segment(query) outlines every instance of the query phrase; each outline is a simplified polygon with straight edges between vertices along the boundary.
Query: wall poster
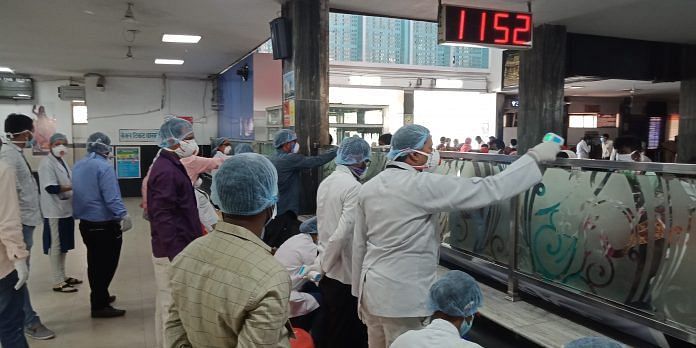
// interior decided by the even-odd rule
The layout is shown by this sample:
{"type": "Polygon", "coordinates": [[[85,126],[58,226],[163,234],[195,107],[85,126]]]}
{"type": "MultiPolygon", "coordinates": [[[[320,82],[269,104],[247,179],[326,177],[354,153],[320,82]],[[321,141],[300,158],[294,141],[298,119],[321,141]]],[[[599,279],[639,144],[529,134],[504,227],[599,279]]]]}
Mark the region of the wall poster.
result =
{"type": "Polygon", "coordinates": [[[117,173],[117,178],[122,179],[130,179],[141,178],[140,162],[141,158],[140,147],[124,147],[118,146],[115,150],[116,169],[117,173]]]}

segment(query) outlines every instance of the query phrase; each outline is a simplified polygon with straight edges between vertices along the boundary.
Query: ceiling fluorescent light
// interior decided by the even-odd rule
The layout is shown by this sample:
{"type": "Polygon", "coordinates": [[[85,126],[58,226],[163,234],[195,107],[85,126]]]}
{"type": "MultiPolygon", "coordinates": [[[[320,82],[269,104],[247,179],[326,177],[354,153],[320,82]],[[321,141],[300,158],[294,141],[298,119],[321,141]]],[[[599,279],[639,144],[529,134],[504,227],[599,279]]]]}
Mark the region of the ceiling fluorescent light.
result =
{"type": "Polygon", "coordinates": [[[570,89],[581,89],[586,87],[583,86],[570,86],[566,88],[570,89]]]}
{"type": "Polygon", "coordinates": [[[176,65],[182,65],[184,62],[184,60],[172,59],[155,59],[155,64],[159,64],[176,65]]]}
{"type": "Polygon", "coordinates": [[[189,35],[169,34],[163,34],[162,38],[162,42],[179,43],[197,43],[201,40],[201,36],[195,35],[189,35]]]}
{"type": "Polygon", "coordinates": [[[14,73],[14,72],[11,68],[7,67],[0,66],[0,72],[10,73],[14,73]]]}
{"type": "Polygon", "coordinates": [[[462,80],[442,79],[436,79],[436,83],[435,87],[438,88],[443,88],[458,89],[462,88],[464,83],[462,80]]]}

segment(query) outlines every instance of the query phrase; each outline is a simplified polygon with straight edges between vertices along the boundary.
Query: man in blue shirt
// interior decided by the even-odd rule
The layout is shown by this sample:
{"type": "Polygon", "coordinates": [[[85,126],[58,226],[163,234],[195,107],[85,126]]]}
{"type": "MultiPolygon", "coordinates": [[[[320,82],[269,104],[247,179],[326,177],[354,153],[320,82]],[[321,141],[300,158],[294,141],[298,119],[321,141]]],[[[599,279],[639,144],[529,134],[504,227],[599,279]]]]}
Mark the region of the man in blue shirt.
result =
{"type": "Polygon", "coordinates": [[[289,238],[298,233],[300,224],[297,220],[300,204],[300,191],[302,187],[300,174],[303,170],[319,167],[333,160],[336,156],[336,149],[321,155],[310,157],[299,153],[300,146],[298,142],[297,134],[293,131],[288,129],[283,129],[274,135],[274,146],[277,150],[276,154],[269,157],[278,173],[279,200],[277,206],[277,216],[268,225],[263,239],[266,244],[272,247],[277,248],[289,238]]]}
{"type": "Polygon", "coordinates": [[[74,217],[80,220],[79,228],[87,250],[88,277],[91,290],[90,298],[91,304],[91,317],[96,318],[108,318],[122,316],[127,311],[113,308],[110,304],[115,300],[115,296],[110,295],[108,289],[118,265],[122,243],[122,232],[128,230],[133,226],[123,202],[114,169],[108,155],[112,150],[110,137],[98,131],[87,138],[87,155],[75,164],[73,171],[73,203],[74,217]]]}

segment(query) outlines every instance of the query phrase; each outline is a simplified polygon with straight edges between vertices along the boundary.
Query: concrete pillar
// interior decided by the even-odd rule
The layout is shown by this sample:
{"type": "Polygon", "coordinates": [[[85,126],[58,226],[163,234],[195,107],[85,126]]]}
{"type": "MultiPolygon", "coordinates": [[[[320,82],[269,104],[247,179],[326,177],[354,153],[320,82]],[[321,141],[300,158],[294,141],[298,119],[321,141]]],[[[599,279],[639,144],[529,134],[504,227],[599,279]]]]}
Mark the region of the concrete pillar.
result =
{"type": "Polygon", "coordinates": [[[685,46],[683,50],[682,61],[682,78],[680,90],[679,112],[680,116],[679,126],[678,149],[678,162],[683,163],[696,163],[696,63],[696,46],[685,46]]]}
{"type": "Polygon", "coordinates": [[[522,51],[520,57],[520,72],[519,95],[520,105],[518,125],[518,147],[521,154],[541,141],[544,135],[548,132],[563,134],[564,116],[564,88],[566,49],[566,30],[564,26],[550,25],[544,25],[534,28],[532,50],[522,51]]]}
{"type": "MultiPolygon", "coordinates": [[[[405,125],[414,124],[414,89],[405,89],[404,92],[404,115],[403,124],[405,125]]],[[[390,131],[392,134],[396,132],[396,129],[390,131]]]]}
{"type": "MultiPolygon", "coordinates": [[[[283,74],[294,74],[295,127],[301,146],[301,153],[308,155],[316,155],[321,145],[329,145],[328,101],[329,85],[328,32],[329,12],[328,0],[292,0],[282,3],[282,16],[288,19],[292,38],[292,55],[283,61],[283,74]]],[[[319,183],[319,177],[318,170],[307,170],[302,176],[303,188],[301,211],[305,213],[314,213],[316,206],[316,193],[319,183]]]]}

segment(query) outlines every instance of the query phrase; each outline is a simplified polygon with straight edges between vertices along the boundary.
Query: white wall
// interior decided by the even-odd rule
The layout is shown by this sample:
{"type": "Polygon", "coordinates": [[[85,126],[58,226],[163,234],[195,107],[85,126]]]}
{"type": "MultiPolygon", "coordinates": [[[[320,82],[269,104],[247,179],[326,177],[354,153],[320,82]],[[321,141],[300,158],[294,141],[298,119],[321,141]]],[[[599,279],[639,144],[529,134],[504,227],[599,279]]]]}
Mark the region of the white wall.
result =
{"type": "Polygon", "coordinates": [[[439,138],[444,136],[453,139],[458,139],[462,144],[467,136],[473,138],[478,135],[485,139],[495,134],[496,116],[496,93],[490,93],[431,91],[415,91],[414,99],[414,122],[430,129],[435,144],[439,143],[439,138]]]}
{"type": "Polygon", "coordinates": [[[380,105],[387,106],[386,114],[384,120],[384,127],[383,131],[386,133],[393,133],[403,125],[404,107],[404,94],[402,90],[361,88],[330,87],[329,92],[329,100],[330,104],[367,105],[380,105]]]}
{"type": "MultiPolygon", "coordinates": [[[[182,116],[194,116],[194,131],[199,144],[209,144],[210,137],[217,137],[217,112],[211,109],[212,85],[210,81],[187,79],[161,78],[107,77],[104,91],[97,90],[94,78],[87,78],[85,82],[89,122],[87,128],[90,134],[97,131],[103,132],[110,136],[114,144],[120,144],[118,135],[120,129],[159,129],[167,115],[182,116]],[[164,97],[164,107],[161,106],[164,97]]],[[[134,143],[130,142],[124,144],[145,144],[154,145],[154,143],[134,143]]]]}
{"type": "Polygon", "coordinates": [[[69,139],[72,138],[72,113],[70,101],[63,101],[58,98],[58,86],[70,84],[66,79],[59,81],[36,81],[34,84],[35,99],[30,101],[16,101],[4,99],[0,99],[0,119],[3,125],[6,116],[12,113],[21,113],[31,117],[35,118],[32,112],[33,105],[43,105],[48,116],[55,119],[57,132],[65,134],[69,139]]]}

